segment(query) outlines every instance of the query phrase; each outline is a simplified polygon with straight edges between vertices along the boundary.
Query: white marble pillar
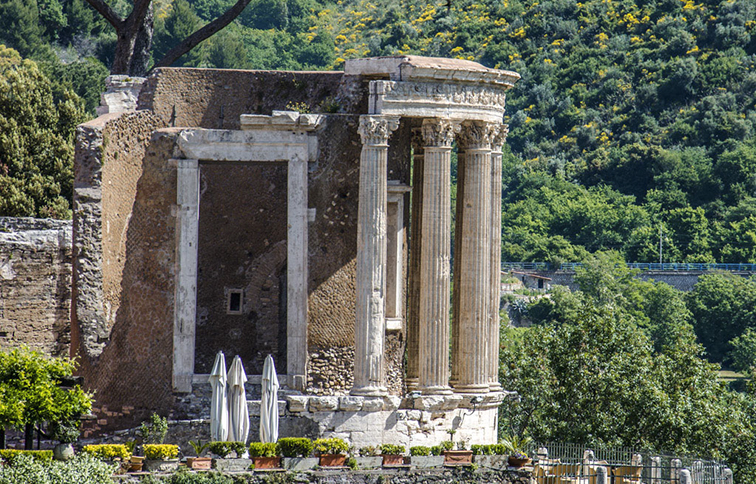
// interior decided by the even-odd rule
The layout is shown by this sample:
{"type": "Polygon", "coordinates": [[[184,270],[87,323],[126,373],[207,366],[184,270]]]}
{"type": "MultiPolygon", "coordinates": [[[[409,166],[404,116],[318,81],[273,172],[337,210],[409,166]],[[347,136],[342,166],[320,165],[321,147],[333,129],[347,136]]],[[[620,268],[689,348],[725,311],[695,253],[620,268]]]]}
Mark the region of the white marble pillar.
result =
{"type": "Polygon", "coordinates": [[[417,390],[419,382],[419,321],[420,291],[420,250],[422,246],[422,200],[423,196],[422,187],[422,176],[424,168],[424,155],[422,139],[422,130],[413,131],[412,141],[413,155],[411,202],[410,211],[410,249],[408,279],[408,315],[407,313],[405,383],[408,391],[417,390]]]}
{"type": "Polygon", "coordinates": [[[419,345],[419,389],[425,394],[451,394],[449,383],[449,311],[450,271],[450,228],[451,151],[455,133],[459,125],[447,119],[425,119],[422,126],[424,142],[422,220],[422,244],[420,250],[419,345]]]}
{"type": "Polygon", "coordinates": [[[501,386],[498,380],[500,333],[500,316],[499,312],[501,281],[501,207],[502,173],[502,149],[508,133],[508,126],[502,125],[497,129],[492,142],[491,165],[491,204],[490,215],[491,219],[490,272],[490,291],[491,297],[490,308],[489,336],[487,340],[487,360],[489,367],[489,383],[491,391],[501,391],[501,386]]]}
{"type": "Polygon", "coordinates": [[[491,293],[490,288],[491,230],[491,147],[496,125],[475,121],[464,124],[459,138],[460,151],[464,151],[463,197],[457,199],[457,216],[461,221],[461,230],[456,233],[455,257],[459,257],[459,268],[458,283],[454,288],[458,308],[455,310],[458,339],[452,361],[455,371],[454,389],[460,393],[485,393],[490,391],[490,367],[487,352],[487,341],[490,337],[490,309],[491,293]]]}
{"type": "Polygon", "coordinates": [[[356,276],[357,303],[356,308],[354,385],[351,391],[352,395],[377,396],[386,395],[384,361],[386,266],[387,240],[387,156],[389,135],[399,126],[399,117],[379,116],[361,116],[359,130],[363,145],[360,158],[357,259],[356,276]]]}

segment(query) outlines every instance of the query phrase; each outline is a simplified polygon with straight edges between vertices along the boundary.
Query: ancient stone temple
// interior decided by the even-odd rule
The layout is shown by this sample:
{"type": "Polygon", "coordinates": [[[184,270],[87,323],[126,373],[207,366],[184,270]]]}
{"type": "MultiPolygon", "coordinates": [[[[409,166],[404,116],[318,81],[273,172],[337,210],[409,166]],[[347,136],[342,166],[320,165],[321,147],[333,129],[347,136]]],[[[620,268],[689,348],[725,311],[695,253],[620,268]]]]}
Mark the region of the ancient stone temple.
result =
{"type": "Polygon", "coordinates": [[[217,351],[242,357],[248,377],[248,396],[257,396],[264,357],[273,354],[283,389],[280,395],[281,436],[339,436],[358,446],[387,442],[426,446],[450,439],[486,444],[496,441],[497,413],[505,395],[498,383],[501,151],[508,129],[502,124],[506,93],[520,77],[516,73],[491,69],[469,61],[402,56],[347,60],[344,72],[285,72],[161,69],[145,80],[113,80],[108,99],[118,99],[118,90],[139,93],[135,109],[113,103],[99,118],[80,127],[77,144],[73,246],[72,347],[88,385],[97,391],[98,428],[104,430],[134,426],[152,410],[179,420],[208,416],[208,374],[217,351]],[[457,153],[456,238],[452,257],[451,167],[457,153]]]}

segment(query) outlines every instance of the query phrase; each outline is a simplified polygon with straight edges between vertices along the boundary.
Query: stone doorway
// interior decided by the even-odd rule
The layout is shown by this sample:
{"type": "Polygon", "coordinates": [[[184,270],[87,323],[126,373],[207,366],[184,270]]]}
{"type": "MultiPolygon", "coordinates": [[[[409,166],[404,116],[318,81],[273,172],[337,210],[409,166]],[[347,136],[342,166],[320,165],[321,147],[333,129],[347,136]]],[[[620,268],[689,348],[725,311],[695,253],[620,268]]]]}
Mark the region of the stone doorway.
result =
{"type": "Polygon", "coordinates": [[[217,351],[222,350],[229,361],[235,354],[241,357],[248,375],[261,375],[266,355],[273,354],[277,368],[286,368],[286,346],[287,200],[287,163],[271,163],[199,161],[200,185],[198,240],[197,306],[195,362],[194,372],[198,374],[210,373],[217,351]]]}

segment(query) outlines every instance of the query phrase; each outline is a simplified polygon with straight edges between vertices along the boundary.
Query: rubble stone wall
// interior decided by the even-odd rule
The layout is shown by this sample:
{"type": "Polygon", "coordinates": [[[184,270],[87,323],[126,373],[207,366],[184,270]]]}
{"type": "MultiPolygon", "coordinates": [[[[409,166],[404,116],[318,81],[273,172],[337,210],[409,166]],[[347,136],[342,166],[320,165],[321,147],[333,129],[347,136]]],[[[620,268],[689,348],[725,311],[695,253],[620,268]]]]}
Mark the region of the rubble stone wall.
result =
{"type": "Polygon", "coordinates": [[[71,221],[46,219],[0,217],[0,350],[17,347],[22,344],[50,356],[68,356],[70,343],[71,221]]]}

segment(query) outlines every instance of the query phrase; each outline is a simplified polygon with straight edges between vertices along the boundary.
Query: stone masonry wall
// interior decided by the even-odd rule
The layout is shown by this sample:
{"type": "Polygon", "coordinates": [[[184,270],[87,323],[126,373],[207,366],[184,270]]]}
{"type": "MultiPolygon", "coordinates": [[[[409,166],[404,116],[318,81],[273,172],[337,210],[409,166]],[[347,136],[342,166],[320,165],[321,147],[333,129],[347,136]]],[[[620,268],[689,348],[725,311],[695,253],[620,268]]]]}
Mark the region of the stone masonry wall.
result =
{"type": "Polygon", "coordinates": [[[24,344],[49,356],[68,356],[70,343],[70,316],[71,239],[72,221],[41,219],[0,217],[0,350],[14,348],[24,344]]]}

